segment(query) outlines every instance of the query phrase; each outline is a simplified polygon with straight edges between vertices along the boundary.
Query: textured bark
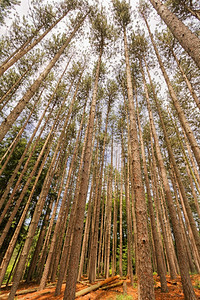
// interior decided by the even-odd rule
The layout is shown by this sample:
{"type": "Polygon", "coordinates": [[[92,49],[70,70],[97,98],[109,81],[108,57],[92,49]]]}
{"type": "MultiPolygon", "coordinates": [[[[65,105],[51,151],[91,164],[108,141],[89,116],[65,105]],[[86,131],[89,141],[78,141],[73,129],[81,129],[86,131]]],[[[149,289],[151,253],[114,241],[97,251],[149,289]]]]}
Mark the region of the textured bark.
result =
{"type": "MultiPolygon", "coordinates": [[[[186,233],[186,227],[183,221],[181,210],[179,203],[178,197],[176,184],[175,179],[173,166],[171,164],[169,172],[171,180],[173,187],[176,203],[177,207],[177,211],[180,224],[182,232],[184,242],[186,249],[188,259],[190,270],[190,272],[194,273],[196,271],[195,268],[192,257],[191,252],[192,252],[189,245],[191,243],[189,237],[186,233]]],[[[177,185],[178,187],[178,182],[177,185]]]]}
{"type": "Polygon", "coordinates": [[[185,249],[184,246],[184,242],[182,237],[178,219],[177,216],[176,209],[175,209],[171,192],[170,187],[168,180],[167,175],[162,156],[157,135],[154,124],[153,117],[149,103],[149,97],[147,89],[145,89],[146,96],[149,114],[149,116],[151,127],[153,134],[158,162],[162,177],[164,187],[166,196],[167,203],[171,219],[174,234],[177,248],[177,252],[181,277],[183,288],[184,294],[187,299],[196,299],[194,291],[189,274],[189,269],[188,262],[185,249]]]}
{"type": "Polygon", "coordinates": [[[154,198],[156,202],[156,206],[158,211],[159,219],[162,231],[163,239],[166,252],[167,261],[168,263],[168,267],[170,274],[171,279],[175,279],[177,274],[176,272],[176,268],[174,260],[172,251],[171,250],[169,241],[168,236],[164,222],[163,217],[161,206],[159,193],[158,191],[158,187],[159,183],[158,183],[156,162],[155,159],[153,146],[152,142],[152,138],[151,140],[151,144],[152,162],[150,156],[150,151],[148,151],[149,156],[149,160],[151,167],[151,177],[153,180],[153,184],[154,198]]]}
{"type": "MultiPolygon", "coordinates": [[[[126,168],[126,162],[125,158],[124,141],[123,134],[121,131],[121,146],[122,152],[123,168],[124,174],[123,174],[125,190],[126,208],[126,213],[127,233],[127,276],[130,278],[132,286],[133,284],[133,278],[132,259],[132,230],[131,217],[130,212],[131,214],[130,201],[130,191],[129,182],[130,178],[129,173],[129,162],[130,158],[128,155],[127,164],[127,171],[126,168]]],[[[130,133],[129,128],[129,124],[128,127],[128,136],[130,133]]]]}
{"type": "Polygon", "coordinates": [[[200,263],[200,258],[198,250],[193,236],[189,220],[189,218],[188,218],[186,210],[183,199],[177,179],[175,174],[174,174],[176,182],[177,182],[178,191],[179,193],[180,201],[182,208],[185,221],[185,223],[187,227],[189,239],[187,240],[190,240],[193,250],[193,252],[195,255],[197,259],[198,263],[200,263]]]}
{"type": "MultiPolygon", "coordinates": [[[[112,276],[114,276],[116,272],[116,260],[117,242],[117,196],[118,198],[117,191],[118,193],[117,184],[117,174],[115,169],[115,173],[114,190],[114,199],[113,216],[113,236],[112,253],[112,276]]],[[[117,165],[117,154],[116,156],[116,167],[117,165]]]]}
{"type": "MultiPolygon", "coordinates": [[[[121,177],[120,194],[120,205],[119,210],[120,208],[119,215],[119,227],[120,225],[119,230],[120,239],[119,250],[119,274],[121,278],[123,276],[122,259],[122,250],[123,252],[122,245],[123,240],[122,233],[122,209],[123,193],[123,184],[122,175],[123,173],[121,169],[121,177]]],[[[123,165],[121,161],[121,166],[123,165]]]]}
{"type": "Polygon", "coordinates": [[[101,203],[102,185],[103,172],[104,160],[105,151],[107,136],[107,131],[108,121],[110,110],[110,102],[109,100],[107,111],[106,122],[104,136],[103,148],[101,157],[100,167],[100,171],[98,175],[97,182],[96,180],[97,189],[95,197],[96,207],[95,217],[94,228],[94,233],[92,237],[91,246],[90,257],[90,261],[89,278],[90,282],[94,282],[96,279],[96,273],[97,257],[98,239],[99,223],[100,207],[101,203]]]}
{"type": "Polygon", "coordinates": [[[86,146],[84,156],[84,160],[81,180],[80,183],[80,187],[78,201],[79,204],[77,208],[75,222],[74,232],[69,263],[68,272],[66,280],[66,286],[63,300],[64,299],[71,300],[74,300],[76,284],[78,272],[78,268],[81,246],[82,235],[83,229],[84,215],[85,205],[87,194],[89,179],[89,173],[88,173],[90,165],[89,165],[92,152],[92,138],[93,134],[95,113],[97,96],[97,92],[99,75],[101,60],[102,53],[103,49],[101,48],[98,62],[96,72],[95,82],[92,100],[89,118],[88,123],[88,129],[86,146]]]}
{"type": "MultiPolygon", "coordinates": [[[[168,290],[166,278],[165,274],[164,263],[162,257],[162,253],[161,249],[162,249],[159,237],[157,230],[156,222],[154,212],[153,204],[150,187],[149,181],[149,177],[146,162],[145,152],[143,139],[142,132],[139,115],[138,103],[136,103],[137,107],[137,114],[139,130],[141,149],[142,157],[144,173],[146,189],[148,201],[149,212],[151,224],[153,239],[154,243],[157,266],[158,273],[160,277],[161,283],[161,291],[163,292],[167,292],[168,290]]],[[[143,82],[146,89],[145,77],[141,62],[140,60],[140,67],[143,79],[143,82]]]]}
{"type": "MultiPolygon", "coordinates": [[[[53,237],[51,243],[50,249],[48,255],[47,262],[46,260],[45,268],[43,273],[42,278],[40,282],[39,290],[45,289],[44,288],[46,284],[47,278],[51,264],[52,257],[56,241],[57,240],[58,230],[60,226],[61,221],[61,217],[59,216],[57,221],[53,237]]],[[[76,98],[79,87],[80,82],[83,72],[82,70],[82,72],[78,82],[72,101],[71,101],[67,116],[66,117],[65,122],[63,127],[63,131],[61,135],[63,135],[65,130],[68,125],[69,127],[69,121],[73,108],[76,98]]],[[[68,176],[66,184],[67,188],[69,185],[69,181],[71,177],[72,172],[74,165],[75,160],[78,147],[78,143],[79,137],[78,135],[77,145],[76,146],[76,150],[74,153],[68,176]]],[[[65,199],[63,196],[63,199],[60,210],[60,213],[63,213],[63,209],[65,204],[65,199]]]]}
{"type": "Polygon", "coordinates": [[[154,293],[152,268],[151,264],[149,243],[147,221],[147,214],[145,198],[144,189],[142,178],[140,161],[139,148],[139,144],[137,135],[137,131],[135,115],[135,111],[133,101],[133,91],[131,79],[131,73],[129,61],[127,39],[126,34],[126,30],[124,27],[124,42],[125,54],[126,66],[127,88],[129,105],[130,121],[130,135],[131,139],[132,161],[131,160],[132,166],[134,183],[135,199],[136,205],[137,239],[137,247],[138,263],[137,267],[138,285],[138,293],[139,299],[155,299],[154,293]]]}
{"type": "MultiPolygon", "coordinates": [[[[152,81],[151,82],[151,87],[153,92],[154,98],[159,116],[160,118],[161,124],[165,139],[168,153],[175,172],[176,173],[176,177],[180,188],[187,214],[194,237],[197,248],[200,254],[200,238],[199,233],[197,229],[195,220],[194,220],[191,208],[188,202],[187,195],[185,189],[185,188],[181,179],[181,175],[176,162],[171,145],[171,143],[168,137],[167,131],[163,119],[160,105],[158,100],[153,86],[152,81]]],[[[148,70],[149,78],[151,79],[149,71],[148,70]]],[[[144,74],[143,72],[144,82],[145,80],[144,74]]],[[[147,101],[149,101],[148,97],[146,97],[147,101]]],[[[147,71],[148,69],[147,65],[146,63],[147,71]]],[[[146,88],[147,90],[146,82],[145,84],[146,88]]],[[[147,105],[150,106],[150,103],[147,105]]],[[[145,92],[148,93],[148,91],[145,92]]]]}
{"type": "Polygon", "coordinates": [[[107,214],[106,225],[105,244],[105,277],[107,278],[109,277],[110,261],[110,254],[111,236],[111,226],[112,208],[112,181],[113,163],[113,140],[112,138],[111,155],[111,162],[108,177],[107,196],[107,214]]]}
{"type": "Polygon", "coordinates": [[[174,90],[169,78],[165,69],[158,50],[153,38],[153,36],[150,30],[149,26],[145,17],[144,18],[145,22],[155,51],[159,64],[166,82],[172,100],[178,116],[181,123],[184,129],[191,146],[193,152],[199,167],[200,169],[200,149],[195,138],[192,130],[186,118],[183,110],[181,107],[174,90]]]}
{"type": "Polygon", "coordinates": [[[0,142],[1,142],[6,134],[20,114],[26,106],[29,101],[38,89],[43,81],[47,76],[64,51],[67,47],[74,36],[82,24],[86,17],[85,15],[79,22],[75,27],[73,31],[65,42],[58,51],[52,60],[45,69],[39,76],[31,86],[12,111],[5,120],[1,123],[0,128],[1,129],[0,134],[0,142]]]}
{"type": "Polygon", "coordinates": [[[91,186],[90,195],[88,203],[88,208],[86,220],[85,227],[84,235],[83,239],[81,255],[79,268],[78,279],[80,281],[83,274],[84,262],[88,247],[88,243],[90,228],[91,221],[92,205],[92,196],[94,184],[94,178],[93,176],[91,186]]]}
{"type": "Polygon", "coordinates": [[[164,4],[162,4],[160,0],[149,0],[167,26],[168,26],[172,33],[179,42],[181,45],[189,55],[195,62],[200,69],[200,41],[196,35],[190,31],[190,30],[182,21],[178,19],[176,15],[171,12],[164,4]]]}
{"type": "MultiPolygon", "coordinates": [[[[49,28],[45,30],[43,34],[42,34],[37,38],[30,44],[29,45],[25,45],[20,49],[19,50],[12,58],[5,63],[0,66],[0,76],[4,74],[3,73],[15,63],[22,57],[27,53],[43,39],[51,30],[52,29],[67,15],[68,11],[66,11],[61,17],[52,24],[49,28]]],[[[30,42],[30,39],[29,40],[30,42]]]]}
{"type": "Polygon", "coordinates": [[[64,145],[63,140],[65,138],[65,132],[66,126],[68,122],[68,116],[67,116],[64,123],[63,129],[58,140],[54,154],[49,168],[46,175],[41,193],[35,208],[32,220],[30,226],[26,241],[25,242],[24,247],[22,251],[17,269],[16,275],[14,279],[13,285],[10,292],[9,296],[9,300],[13,299],[19,283],[20,281],[27,258],[31,245],[37,226],[46,198],[51,182],[53,176],[57,166],[57,159],[59,158],[58,154],[62,144],[62,146],[64,145]]]}
{"type": "Polygon", "coordinates": [[[76,183],[76,187],[74,195],[73,204],[71,210],[70,216],[67,229],[67,233],[65,238],[61,257],[60,262],[60,268],[57,283],[55,292],[55,296],[60,295],[61,291],[62,284],[68,264],[69,260],[69,246],[70,238],[69,234],[70,230],[73,234],[74,220],[74,215],[75,215],[78,198],[80,186],[81,174],[82,169],[83,165],[84,154],[86,145],[87,138],[88,126],[87,126],[85,134],[82,152],[79,166],[78,175],[76,183]],[[68,253],[68,258],[67,256],[68,253]]]}

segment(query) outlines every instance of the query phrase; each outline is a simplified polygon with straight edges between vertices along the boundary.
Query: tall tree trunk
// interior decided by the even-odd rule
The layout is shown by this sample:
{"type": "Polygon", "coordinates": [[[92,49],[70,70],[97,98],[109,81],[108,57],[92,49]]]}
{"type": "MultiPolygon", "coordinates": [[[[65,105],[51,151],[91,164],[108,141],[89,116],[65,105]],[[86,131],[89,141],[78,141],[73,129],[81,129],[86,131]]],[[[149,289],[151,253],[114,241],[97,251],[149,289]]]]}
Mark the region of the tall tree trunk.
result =
{"type": "Polygon", "coordinates": [[[122,169],[123,171],[122,167],[123,165],[121,160],[121,175],[120,192],[120,204],[119,211],[120,209],[119,214],[120,219],[119,222],[119,233],[120,237],[119,254],[119,274],[121,278],[123,275],[122,259],[123,253],[123,240],[122,233],[123,235],[122,228],[123,224],[122,223],[122,216],[123,200],[123,184],[122,173],[123,175],[122,169]]]}
{"type": "MultiPolygon", "coordinates": [[[[23,210],[23,212],[19,221],[16,228],[8,247],[0,267],[0,284],[1,286],[6,270],[12,255],[19,234],[22,226],[26,217],[31,201],[34,192],[38,181],[44,166],[50,150],[49,146],[46,150],[46,152],[39,170],[34,184],[28,199],[25,206],[23,210]]],[[[1,236],[1,243],[3,243],[3,240],[11,225],[14,216],[11,215],[7,224],[1,236]]],[[[15,214],[18,207],[18,205],[17,208],[13,211],[15,214]]]]}
{"type": "Polygon", "coordinates": [[[154,198],[156,202],[156,206],[158,211],[159,219],[162,231],[163,239],[166,252],[166,255],[168,264],[168,268],[170,272],[170,275],[171,279],[175,279],[177,274],[176,272],[176,268],[172,251],[171,250],[170,244],[166,228],[164,223],[162,211],[161,207],[160,198],[158,190],[158,185],[157,170],[153,147],[152,138],[151,139],[151,144],[152,162],[150,156],[150,151],[148,151],[149,160],[151,167],[151,173],[153,181],[154,194],[154,198]]]}
{"type": "Polygon", "coordinates": [[[0,100],[0,104],[3,104],[0,107],[0,111],[2,111],[5,106],[11,98],[13,94],[16,90],[20,84],[21,81],[25,78],[26,74],[30,71],[32,66],[28,68],[18,79],[10,88],[3,96],[0,100]],[[13,90],[13,92],[9,97],[9,95],[13,90]],[[4,103],[5,98],[6,100],[4,103]]]}
{"type": "Polygon", "coordinates": [[[172,33],[179,42],[181,45],[185,50],[193,59],[199,68],[200,68],[200,41],[196,35],[190,31],[190,30],[182,21],[178,19],[176,15],[171,12],[164,4],[162,4],[160,0],[149,0],[167,26],[168,26],[172,33]]]}
{"type": "MultiPolygon", "coordinates": [[[[52,239],[50,248],[47,260],[41,281],[40,280],[40,285],[39,289],[41,290],[44,289],[49,271],[49,270],[51,263],[53,252],[55,245],[57,237],[58,232],[57,231],[60,225],[61,219],[61,217],[58,217],[58,219],[56,223],[56,227],[54,233],[53,239],[52,239]]],[[[76,98],[79,87],[79,86],[83,72],[82,70],[82,72],[78,82],[73,98],[70,105],[69,109],[63,128],[64,131],[67,125],[68,126],[69,121],[76,98]]],[[[74,166],[74,162],[75,160],[78,147],[78,145],[79,135],[77,141],[76,146],[73,157],[70,167],[66,184],[67,188],[69,185],[69,181],[71,177],[72,171],[74,166]]],[[[61,213],[63,213],[63,206],[65,205],[65,201],[64,197],[61,205],[60,212],[61,213]]]]}
{"type": "Polygon", "coordinates": [[[0,143],[4,137],[15,121],[26,106],[29,101],[38,89],[43,81],[47,76],[64,51],[67,47],[74,36],[82,24],[86,17],[86,15],[82,18],[81,18],[77,25],[75,27],[73,31],[68,38],[64,44],[63,44],[54,57],[45,69],[39,76],[31,86],[12,111],[6,119],[1,123],[0,128],[1,129],[0,134],[0,143]]]}
{"type": "Polygon", "coordinates": [[[173,49],[171,47],[172,54],[180,70],[184,80],[194,100],[198,108],[200,109],[200,101],[197,96],[195,91],[194,90],[190,81],[184,71],[173,49]]]}
{"type": "Polygon", "coordinates": [[[4,74],[3,73],[15,63],[22,57],[27,53],[43,39],[51,30],[52,29],[66,16],[69,11],[66,11],[61,17],[52,24],[49,28],[45,30],[43,34],[42,34],[37,38],[29,45],[28,44],[26,48],[26,45],[21,48],[12,58],[5,63],[3,63],[0,67],[0,76],[4,74]]]}
{"type": "Polygon", "coordinates": [[[135,192],[136,210],[137,232],[137,240],[138,270],[137,270],[139,293],[139,299],[155,299],[154,293],[152,268],[150,254],[149,240],[148,236],[147,217],[146,203],[145,199],[144,188],[142,179],[139,150],[139,144],[137,135],[137,131],[135,115],[135,111],[133,101],[133,91],[131,77],[131,73],[129,61],[128,49],[126,33],[126,29],[124,27],[124,42],[125,54],[126,66],[127,88],[129,104],[130,122],[130,135],[131,139],[132,161],[131,161],[133,169],[134,187],[135,192]]]}
{"type": "MultiPolygon", "coordinates": [[[[184,112],[181,107],[174,90],[169,78],[167,74],[160,56],[158,50],[154,41],[153,36],[150,30],[150,28],[144,15],[144,19],[150,36],[156,55],[161,69],[167,85],[168,87],[169,92],[175,108],[177,112],[180,121],[184,129],[189,141],[195,157],[198,165],[200,169],[200,149],[195,138],[192,130],[185,116],[184,112]]],[[[199,54],[200,56],[200,52],[199,50],[199,54]]]]}
{"type": "MultiPolygon", "coordinates": [[[[200,238],[196,225],[195,221],[193,217],[191,208],[188,202],[188,197],[187,197],[185,189],[181,179],[181,175],[176,162],[168,135],[166,129],[163,119],[160,105],[158,100],[153,86],[152,81],[149,82],[151,82],[151,86],[158,113],[160,118],[161,124],[165,139],[168,153],[174,169],[175,171],[177,180],[180,188],[187,214],[196,244],[197,248],[200,254],[200,238]]],[[[146,82],[144,72],[142,67],[141,65],[141,69],[143,77],[146,93],[148,93],[147,90],[146,82]]],[[[146,66],[150,80],[151,80],[150,74],[148,70],[147,63],[146,66]]],[[[148,102],[148,106],[150,107],[149,99],[147,96],[146,99],[148,102]]]]}
{"type": "MultiPolygon", "coordinates": [[[[133,284],[133,279],[132,260],[132,230],[131,217],[130,212],[131,214],[130,203],[130,189],[129,184],[130,178],[129,174],[130,174],[129,170],[130,170],[129,164],[131,163],[129,161],[130,159],[128,155],[127,162],[127,168],[126,165],[125,155],[124,144],[124,140],[122,130],[121,132],[121,141],[122,157],[123,163],[124,177],[123,175],[124,181],[125,190],[126,208],[126,213],[127,233],[127,274],[131,281],[132,286],[133,284]]],[[[128,127],[128,135],[130,134],[129,129],[129,124],[128,127]]]]}
{"type": "MultiPolygon", "coordinates": [[[[117,200],[118,196],[117,181],[117,173],[115,168],[115,172],[114,189],[114,199],[113,216],[113,236],[112,253],[112,276],[115,276],[116,270],[116,259],[117,241],[117,200]]],[[[117,165],[117,154],[116,156],[116,167],[117,165]]]]}
{"type": "Polygon", "coordinates": [[[154,139],[156,150],[157,157],[162,177],[164,187],[169,211],[173,228],[177,249],[177,253],[178,257],[179,265],[183,287],[184,294],[187,299],[196,299],[193,287],[190,279],[188,262],[184,246],[184,241],[183,241],[178,220],[177,217],[176,209],[175,209],[171,192],[170,187],[168,180],[166,171],[163,160],[155,127],[152,114],[149,103],[149,98],[148,91],[146,85],[145,86],[145,92],[147,103],[149,114],[150,123],[154,139]]]}
{"type": "Polygon", "coordinates": [[[97,204],[96,212],[95,214],[94,233],[92,237],[91,246],[90,265],[89,278],[90,282],[94,282],[96,279],[96,274],[97,254],[98,238],[99,224],[100,206],[101,202],[102,186],[103,172],[104,160],[105,152],[107,137],[107,130],[109,117],[111,106],[111,104],[109,100],[108,105],[106,119],[106,123],[105,128],[103,145],[101,162],[100,167],[100,172],[96,182],[97,187],[97,191],[95,197],[95,201],[97,204]]]}
{"type": "Polygon", "coordinates": [[[78,272],[78,267],[80,255],[82,235],[83,229],[84,216],[85,204],[87,196],[88,185],[89,181],[89,174],[88,172],[90,167],[89,162],[90,164],[90,158],[92,154],[92,138],[93,134],[95,113],[96,107],[97,93],[99,76],[103,47],[101,47],[96,72],[95,82],[92,100],[89,118],[88,122],[88,126],[87,141],[84,156],[84,160],[82,172],[82,177],[81,177],[79,194],[78,201],[79,204],[76,211],[75,223],[73,239],[71,249],[71,253],[69,263],[67,276],[66,281],[66,286],[64,294],[64,300],[73,300],[75,295],[75,291],[78,272]]]}
{"type": "MultiPolygon", "coordinates": [[[[138,123],[140,140],[142,157],[144,173],[146,188],[148,201],[149,211],[150,218],[154,244],[155,248],[155,253],[157,265],[158,274],[159,274],[161,282],[161,290],[162,292],[166,292],[168,291],[166,278],[165,273],[164,264],[162,256],[162,252],[161,249],[162,249],[159,237],[157,230],[156,222],[154,212],[153,204],[150,187],[149,181],[149,177],[146,162],[145,152],[143,139],[141,126],[139,114],[138,104],[136,101],[137,113],[138,123]]],[[[140,60],[140,66],[143,77],[143,82],[144,80],[145,82],[143,69],[140,60]]]]}
{"type": "Polygon", "coordinates": [[[112,208],[112,184],[113,166],[113,135],[112,137],[111,156],[111,162],[109,167],[108,176],[107,196],[107,215],[106,224],[105,243],[105,277],[108,278],[110,274],[110,254],[111,236],[111,226],[112,208]]]}
{"type": "MultiPolygon", "coordinates": [[[[69,260],[69,248],[70,238],[69,234],[71,230],[71,235],[73,234],[74,221],[75,215],[78,199],[80,187],[81,173],[81,172],[83,165],[84,156],[87,139],[87,134],[89,127],[87,124],[83,145],[79,167],[77,179],[76,183],[76,187],[75,189],[73,202],[69,219],[67,230],[68,235],[66,234],[65,238],[61,257],[60,262],[60,268],[57,283],[55,292],[55,296],[60,295],[61,291],[62,284],[68,264],[69,260]],[[67,256],[68,253],[68,258],[67,256]]],[[[89,159],[92,159],[92,155],[91,158],[89,159]]]]}
{"type": "Polygon", "coordinates": [[[67,116],[64,123],[63,129],[60,135],[51,163],[44,181],[43,188],[35,208],[32,220],[30,226],[26,241],[25,242],[24,247],[22,251],[17,269],[16,275],[8,299],[11,300],[14,298],[16,291],[22,275],[23,271],[27,258],[31,245],[37,226],[44,205],[51,181],[55,171],[58,157],[58,153],[60,149],[61,144],[63,143],[63,139],[66,138],[65,135],[66,126],[69,120],[69,116],[67,116]]]}
{"type": "Polygon", "coordinates": [[[0,172],[0,176],[1,176],[11,157],[17,145],[17,141],[18,142],[26,127],[28,123],[29,122],[32,115],[40,99],[43,92],[43,90],[42,90],[39,96],[35,102],[26,120],[26,121],[22,127],[19,131],[17,135],[14,139],[9,147],[6,152],[1,159],[0,164],[4,161],[5,157],[6,159],[4,163],[1,168],[0,172]]]}

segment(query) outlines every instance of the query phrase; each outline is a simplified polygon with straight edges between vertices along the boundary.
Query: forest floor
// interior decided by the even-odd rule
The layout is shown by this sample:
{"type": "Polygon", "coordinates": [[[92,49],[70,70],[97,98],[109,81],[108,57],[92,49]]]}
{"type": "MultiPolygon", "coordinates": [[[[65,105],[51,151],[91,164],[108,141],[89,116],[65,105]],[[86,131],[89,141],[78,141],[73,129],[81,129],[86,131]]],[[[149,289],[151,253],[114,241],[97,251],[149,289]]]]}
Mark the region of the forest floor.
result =
{"type": "MultiPolygon", "coordinates": [[[[132,300],[138,299],[137,287],[135,283],[135,288],[131,287],[130,280],[126,279],[127,287],[127,297],[123,297],[123,286],[115,287],[109,289],[105,291],[100,289],[89,293],[87,295],[76,298],[78,300],[97,300],[101,299],[110,300],[132,300]]],[[[33,284],[20,284],[20,287],[17,292],[15,299],[20,300],[59,300],[63,299],[65,284],[63,284],[62,288],[62,292],[60,296],[54,297],[55,285],[49,285],[42,291],[35,291],[38,286],[33,284]]],[[[167,276],[167,281],[169,292],[167,293],[161,293],[160,284],[158,276],[154,275],[155,291],[156,300],[160,300],[177,299],[181,300],[184,299],[181,282],[180,280],[180,276],[175,280],[171,280],[169,276],[167,276]]],[[[197,299],[200,299],[200,275],[191,275],[192,283],[195,289],[197,299]]],[[[2,288],[0,295],[0,300],[6,300],[9,292],[9,288],[2,288]]],[[[81,290],[88,287],[88,283],[87,285],[82,282],[77,284],[77,291],[81,290]]]]}

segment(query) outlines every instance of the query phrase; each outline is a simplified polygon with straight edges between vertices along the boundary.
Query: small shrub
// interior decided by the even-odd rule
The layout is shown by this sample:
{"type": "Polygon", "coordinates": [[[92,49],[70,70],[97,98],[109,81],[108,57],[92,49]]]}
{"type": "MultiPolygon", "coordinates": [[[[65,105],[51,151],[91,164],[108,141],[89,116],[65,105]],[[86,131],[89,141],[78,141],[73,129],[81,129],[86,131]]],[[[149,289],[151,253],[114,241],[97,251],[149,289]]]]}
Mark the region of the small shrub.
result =
{"type": "Polygon", "coordinates": [[[118,295],[116,298],[116,300],[133,300],[133,297],[129,295],[124,296],[126,295],[118,295]]]}
{"type": "Polygon", "coordinates": [[[195,286],[194,287],[200,290],[200,281],[198,279],[195,283],[195,286]]]}

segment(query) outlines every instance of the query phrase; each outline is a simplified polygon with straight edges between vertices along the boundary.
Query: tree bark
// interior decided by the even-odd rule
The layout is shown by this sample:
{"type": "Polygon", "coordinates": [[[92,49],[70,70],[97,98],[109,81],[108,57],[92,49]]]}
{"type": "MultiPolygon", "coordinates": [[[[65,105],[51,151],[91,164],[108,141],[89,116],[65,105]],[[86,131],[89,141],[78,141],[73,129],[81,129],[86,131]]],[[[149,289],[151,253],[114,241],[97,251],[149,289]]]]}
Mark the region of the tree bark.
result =
{"type": "Polygon", "coordinates": [[[78,272],[78,268],[81,246],[82,235],[83,229],[84,215],[85,205],[87,194],[89,179],[89,173],[88,173],[90,165],[89,165],[92,152],[92,138],[93,134],[95,113],[97,96],[98,82],[101,62],[101,58],[103,50],[101,46],[96,72],[95,82],[92,100],[89,119],[88,122],[88,129],[86,146],[84,156],[84,160],[81,179],[80,183],[80,187],[78,199],[79,204],[76,211],[75,223],[73,239],[71,248],[71,252],[68,269],[68,272],[66,280],[66,286],[64,294],[64,300],[73,300],[75,295],[75,291],[78,272]]]}
{"type": "Polygon", "coordinates": [[[82,24],[86,17],[86,14],[78,23],[75,27],[73,31],[65,42],[58,51],[52,60],[45,69],[35,81],[28,90],[6,119],[1,123],[0,128],[1,129],[0,134],[0,142],[1,142],[6,134],[20,114],[26,106],[29,101],[38,89],[43,81],[47,76],[64,51],[67,47],[74,36],[82,24]]]}
{"type": "MultiPolygon", "coordinates": [[[[184,112],[181,107],[174,90],[169,78],[167,74],[162,61],[155,43],[153,37],[146,19],[145,16],[143,16],[149,33],[155,52],[161,69],[167,85],[168,87],[169,92],[175,108],[177,112],[180,121],[184,129],[189,141],[195,157],[198,165],[200,169],[200,149],[195,138],[192,130],[185,116],[184,112]]],[[[200,56],[200,52],[199,50],[199,54],[200,56]]]]}
{"type": "Polygon", "coordinates": [[[177,217],[176,209],[175,209],[172,196],[170,187],[167,176],[166,171],[164,164],[158,139],[153,120],[153,116],[150,108],[149,101],[149,97],[148,93],[147,88],[145,88],[145,92],[146,96],[149,114],[150,123],[153,134],[156,150],[157,157],[162,177],[164,187],[169,211],[173,228],[177,249],[177,253],[178,257],[180,271],[184,294],[187,299],[196,299],[196,297],[194,291],[189,274],[189,269],[188,262],[181,233],[179,223],[177,217]]]}
{"type": "Polygon", "coordinates": [[[129,105],[130,119],[130,133],[131,139],[132,161],[134,184],[136,207],[137,236],[137,240],[138,270],[137,270],[139,293],[139,299],[155,299],[154,293],[152,268],[150,256],[150,251],[148,233],[146,204],[145,199],[144,188],[142,179],[139,150],[139,144],[137,135],[137,131],[135,115],[135,111],[133,103],[133,91],[131,77],[131,73],[129,61],[127,39],[126,34],[126,30],[124,27],[124,42],[125,54],[126,66],[127,88],[129,105]]]}
{"type": "Polygon", "coordinates": [[[196,35],[190,31],[190,30],[182,21],[178,19],[176,15],[171,12],[164,4],[162,4],[160,0],[149,0],[167,26],[168,26],[172,33],[192,59],[193,59],[199,68],[200,68],[200,41],[196,35]]]}

